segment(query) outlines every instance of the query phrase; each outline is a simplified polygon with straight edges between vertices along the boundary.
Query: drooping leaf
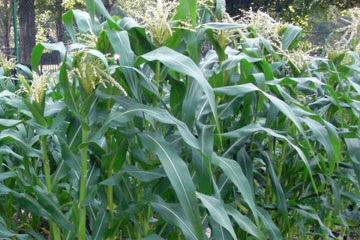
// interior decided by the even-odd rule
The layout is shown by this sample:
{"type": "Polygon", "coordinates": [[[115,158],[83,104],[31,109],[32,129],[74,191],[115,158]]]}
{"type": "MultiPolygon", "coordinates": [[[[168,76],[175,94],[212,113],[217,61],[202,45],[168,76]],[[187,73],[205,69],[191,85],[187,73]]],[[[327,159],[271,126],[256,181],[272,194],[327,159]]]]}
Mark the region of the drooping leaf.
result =
{"type": "Polygon", "coordinates": [[[346,145],[348,149],[348,153],[352,162],[353,167],[358,180],[359,185],[360,183],[360,141],[356,138],[346,138],[345,141],[346,145]]]}
{"type": "Polygon", "coordinates": [[[195,240],[198,239],[189,219],[186,216],[184,211],[179,204],[169,204],[163,201],[160,196],[154,195],[153,195],[151,199],[151,205],[154,209],[154,210],[160,214],[160,216],[168,222],[180,228],[186,239],[191,239],[195,240]]]}
{"type": "Polygon", "coordinates": [[[317,221],[323,231],[327,233],[330,237],[335,238],[335,237],[330,229],[325,226],[319,216],[316,214],[308,212],[303,209],[299,208],[296,209],[296,210],[298,213],[306,218],[311,219],[317,221]]]}
{"type": "Polygon", "coordinates": [[[195,187],[193,183],[189,172],[186,165],[182,159],[177,155],[173,147],[168,143],[161,139],[152,135],[145,133],[140,133],[139,136],[142,143],[147,150],[154,152],[158,156],[167,175],[172,185],[182,207],[187,216],[190,220],[196,236],[199,239],[204,239],[202,228],[200,222],[200,216],[196,197],[195,192],[195,187]]]}
{"type": "Polygon", "coordinates": [[[127,122],[134,116],[144,114],[149,116],[163,123],[176,125],[179,131],[185,142],[196,149],[199,149],[199,145],[197,141],[188,128],[185,124],[171,115],[167,111],[139,104],[136,104],[126,111],[122,112],[118,112],[111,115],[109,117],[103,125],[100,130],[97,131],[96,134],[91,137],[89,141],[95,141],[101,138],[109,126],[112,121],[121,122],[127,122]]]}
{"type": "Polygon", "coordinates": [[[145,182],[150,182],[156,179],[162,178],[166,176],[163,170],[159,168],[158,169],[150,170],[143,170],[139,169],[134,166],[130,165],[128,165],[124,167],[123,171],[132,176],[139,179],[140,181],[145,182]]]}
{"type": "Polygon", "coordinates": [[[225,228],[230,233],[233,238],[233,239],[237,239],[236,235],[231,223],[230,219],[225,210],[222,202],[214,197],[203,194],[197,192],[196,194],[203,204],[206,207],[213,219],[215,221],[221,226],[225,228]]]}
{"type": "Polygon", "coordinates": [[[282,40],[282,49],[285,50],[291,50],[296,47],[297,42],[300,40],[303,30],[299,27],[293,25],[289,25],[286,29],[282,40]]]}
{"type": "Polygon", "coordinates": [[[4,173],[0,173],[0,181],[2,181],[9,178],[16,177],[16,173],[14,172],[2,172],[4,173]]]}
{"type": "Polygon", "coordinates": [[[22,122],[22,120],[8,119],[0,119],[0,126],[7,127],[11,127],[15,126],[20,123],[22,122]]]}
{"type": "Polygon", "coordinates": [[[237,162],[233,160],[217,156],[216,154],[213,154],[213,164],[214,164],[222,169],[226,175],[233,183],[237,188],[242,195],[245,201],[248,205],[252,212],[257,222],[257,213],[256,209],[254,196],[249,183],[241,168],[237,162]]]}
{"type": "Polygon", "coordinates": [[[261,125],[257,124],[251,124],[244,127],[227,133],[226,133],[221,134],[226,137],[230,137],[235,138],[249,136],[253,133],[257,132],[258,131],[263,131],[272,136],[285,141],[294,149],[295,149],[298,154],[305,165],[308,172],[309,172],[309,176],[313,185],[315,191],[317,191],[317,188],[314,180],[312,175],[312,171],[309,163],[306,156],[305,155],[301,149],[293,143],[286,137],[277,133],[271,129],[262,127],[261,125]]]}
{"type": "Polygon", "coordinates": [[[153,61],[157,60],[161,62],[166,66],[171,69],[178,72],[189,76],[195,79],[206,95],[210,105],[216,122],[218,126],[217,110],[213,91],[211,87],[203,75],[201,71],[191,59],[173,50],[166,47],[161,47],[146,54],[142,55],[142,59],[143,58],[148,61],[153,61]]]}
{"type": "Polygon", "coordinates": [[[329,159],[329,174],[332,174],[335,168],[335,165],[339,163],[340,161],[340,152],[338,151],[339,152],[336,151],[337,147],[337,144],[332,142],[328,132],[326,128],[318,122],[314,120],[307,118],[303,118],[302,120],[307,124],[313,133],[314,136],[317,140],[319,142],[323,145],[328,155],[329,159]]]}
{"type": "Polygon", "coordinates": [[[80,33],[87,34],[97,35],[99,33],[100,29],[100,25],[97,19],[94,19],[94,21],[91,20],[90,14],[86,12],[81,10],[76,9],[74,10],[70,10],[73,11],[73,15],[74,17],[80,33]]]}
{"type": "MultiPolygon", "coordinates": [[[[308,139],[299,119],[295,114],[291,108],[285,102],[280,99],[261,90],[257,87],[251,83],[247,84],[245,84],[233,86],[223,87],[214,89],[215,92],[220,93],[221,93],[232,96],[244,96],[249,93],[251,92],[258,91],[265,95],[279,110],[293,122],[307,141],[308,142],[308,139]]],[[[308,143],[308,145],[310,149],[312,148],[310,144],[308,143]]]]}
{"type": "Polygon", "coordinates": [[[26,239],[24,238],[29,236],[25,234],[17,234],[11,231],[10,231],[4,226],[0,223],[0,238],[5,239],[9,239],[13,237],[17,237],[19,239],[26,239]]]}
{"type": "Polygon", "coordinates": [[[72,40],[72,41],[76,42],[76,38],[74,28],[73,30],[74,19],[74,15],[72,10],[70,10],[63,14],[62,18],[64,25],[70,36],[72,40]]]}
{"type": "Polygon", "coordinates": [[[111,16],[105,7],[103,1],[99,0],[94,0],[95,10],[99,13],[106,17],[109,20],[113,21],[112,17],[111,16]]]}
{"type": "Polygon", "coordinates": [[[39,73],[39,69],[38,66],[40,62],[43,52],[46,49],[51,51],[55,51],[59,52],[60,56],[62,60],[64,59],[66,54],[66,50],[65,46],[63,42],[60,42],[56,43],[39,43],[33,48],[31,56],[31,66],[33,70],[39,73]]]}
{"type": "MultiPolygon", "coordinates": [[[[134,54],[131,48],[129,37],[127,32],[125,31],[115,31],[105,30],[106,33],[113,48],[115,52],[115,53],[119,55],[119,61],[121,66],[129,67],[133,67],[134,65],[134,54]]],[[[124,69],[123,72],[126,78],[126,81],[135,97],[139,100],[140,98],[138,86],[136,82],[136,77],[133,70],[131,69],[124,69]]]]}
{"type": "Polygon", "coordinates": [[[232,216],[233,218],[239,226],[242,229],[255,237],[259,239],[265,239],[265,237],[264,235],[249,218],[243,215],[238,211],[234,208],[228,205],[225,205],[224,207],[228,215],[232,216]]]}
{"type": "Polygon", "coordinates": [[[264,225],[264,226],[268,233],[271,240],[281,240],[283,239],[280,232],[278,228],[274,223],[271,218],[271,217],[267,211],[263,209],[258,207],[257,210],[258,210],[258,214],[260,218],[264,225]]]}
{"type": "Polygon", "coordinates": [[[39,203],[50,215],[53,220],[58,224],[65,229],[70,231],[73,230],[71,225],[55,202],[53,200],[44,190],[38,187],[34,187],[34,191],[37,197],[39,203]]]}

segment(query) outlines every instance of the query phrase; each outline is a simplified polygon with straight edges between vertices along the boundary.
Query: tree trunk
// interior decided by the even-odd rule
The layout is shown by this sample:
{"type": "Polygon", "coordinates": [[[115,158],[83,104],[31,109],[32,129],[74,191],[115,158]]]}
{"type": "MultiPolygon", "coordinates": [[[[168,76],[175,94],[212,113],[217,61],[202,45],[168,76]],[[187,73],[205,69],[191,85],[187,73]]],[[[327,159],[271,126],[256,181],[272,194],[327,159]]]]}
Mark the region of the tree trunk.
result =
{"type": "Polygon", "coordinates": [[[6,50],[7,51],[10,47],[10,39],[11,21],[11,17],[10,12],[11,12],[8,0],[3,0],[3,7],[0,11],[1,17],[2,15],[1,21],[1,25],[0,25],[2,29],[1,33],[2,33],[1,39],[2,39],[3,46],[6,50]]]}
{"type": "Polygon", "coordinates": [[[18,11],[20,30],[20,61],[22,64],[31,65],[31,54],[32,50],[35,45],[36,30],[35,23],[35,9],[34,0],[19,0],[19,6],[18,11]]]}
{"type": "Polygon", "coordinates": [[[57,41],[60,42],[64,41],[64,27],[62,19],[63,9],[62,4],[63,0],[56,0],[55,4],[57,5],[55,6],[56,12],[56,33],[57,41]]]}
{"type": "Polygon", "coordinates": [[[4,30],[3,38],[4,42],[4,47],[8,49],[10,48],[10,39],[11,23],[11,18],[10,14],[7,14],[7,18],[5,23],[4,30]]]}
{"type": "Polygon", "coordinates": [[[115,2],[115,1],[108,0],[104,0],[104,5],[108,12],[110,13],[111,12],[111,8],[112,8],[115,2]]]}

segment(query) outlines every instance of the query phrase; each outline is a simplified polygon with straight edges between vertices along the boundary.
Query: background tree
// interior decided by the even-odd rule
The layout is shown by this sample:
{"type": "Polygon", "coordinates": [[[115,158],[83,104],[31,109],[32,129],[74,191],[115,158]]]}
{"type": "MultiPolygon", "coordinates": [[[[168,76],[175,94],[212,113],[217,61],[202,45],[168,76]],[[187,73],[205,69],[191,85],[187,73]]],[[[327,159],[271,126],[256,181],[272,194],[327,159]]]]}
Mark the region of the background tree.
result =
{"type": "Polygon", "coordinates": [[[32,50],[36,43],[35,39],[36,35],[35,18],[35,4],[34,0],[19,0],[18,14],[19,18],[20,34],[20,63],[29,65],[31,62],[31,54],[32,50]]]}
{"type": "Polygon", "coordinates": [[[105,8],[109,11],[107,12],[111,12],[112,7],[119,1],[117,0],[104,0],[104,4],[105,8]]]}
{"type": "MultiPolygon", "coordinates": [[[[51,42],[62,41],[66,42],[68,38],[65,33],[62,21],[62,14],[66,11],[73,8],[82,8],[86,5],[84,0],[19,0],[19,13],[18,13],[20,29],[20,48],[21,62],[28,64],[30,63],[30,56],[31,50],[36,41],[34,38],[36,32],[42,36],[38,41],[42,40],[51,42]]],[[[357,0],[347,0],[343,1],[329,0],[275,0],[277,1],[265,0],[242,1],[236,0],[226,0],[227,11],[233,16],[241,16],[240,9],[245,10],[251,9],[255,10],[262,9],[274,17],[283,21],[294,23],[308,30],[314,28],[323,30],[332,29],[328,27],[324,28],[324,16],[326,19],[331,5],[340,10],[360,5],[357,0]],[[321,23],[316,25],[314,22],[321,23]]],[[[1,0],[0,17],[0,39],[2,47],[9,48],[11,41],[11,19],[10,0],[1,0]]],[[[125,1],[115,0],[103,0],[104,4],[108,11],[117,14],[123,6],[125,1]]],[[[327,33],[321,35],[321,39],[326,39],[327,33]]],[[[315,37],[320,38],[319,33],[315,37]]]]}
{"type": "Polygon", "coordinates": [[[65,31],[62,19],[62,15],[66,10],[64,6],[64,0],[36,0],[36,10],[37,26],[38,30],[42,29],[46,29],[46,31],[43,31],[44,37],[47,41],[54,42],[64,41],[65,31]]]}
{"type": "Polygon", "coordinates": [[[0,30],[1,38],[0,36],[1,47],[8,48],[10,48],[10,41],[11,21],[11,16],[10,1],[8,0],[2,0],[0,3],[0,30]]]}
{"type": "Polygon", "coordinates": [[[57,41],[63,41],[64,39],[64,28],[62,19],[62,15],[64,11],[62,6],[63,0],[55,0],[54,9],[55,9],[56,17],[56,31],[57,41]]]}
{"type": "Polygon", "coordinates": [[[268,0],[247,0],[243,1],[235,0],[226,0],[226,4],[227,10],[232,16],[236,16],[241,15],[240,9],[244,10],[248,10],[251,8],[255,11],[259,9],[262,9],[268,12],[275,14],[279,17],[281,17],[285,20],[289,20],[296,15],[297,16],[302,16],[311,14],[320,11],[324,14],[330,6],[335,6],[340,9],[346,9],[358,6],[360,6],[360,2],[357,0],[345,0],[341,1],[335,0],[278,0],[274,1],[268,0]]]}

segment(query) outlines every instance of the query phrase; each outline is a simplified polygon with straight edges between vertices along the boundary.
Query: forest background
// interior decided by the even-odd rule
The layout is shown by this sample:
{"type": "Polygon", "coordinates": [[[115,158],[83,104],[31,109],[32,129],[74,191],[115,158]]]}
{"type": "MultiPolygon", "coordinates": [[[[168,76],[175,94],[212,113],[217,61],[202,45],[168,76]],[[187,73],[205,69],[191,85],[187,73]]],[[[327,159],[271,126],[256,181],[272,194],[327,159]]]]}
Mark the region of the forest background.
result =
{"type": "MultiPolygon", "coordinates": [[[[343,10],[359,6],[360,4],[357,0],[347,0],[343,1],[333,0],[278,0],[276,1],[266,0],[244,1],[234,0],[226,0],[226,5],[227,11],[232,17],[237,18],[241,17],[241,11],[245,11],[251,9],[255,11],[259,9],[265,11],[278,20],[298,25],[305,29],[308,42],[317,46],[322,46],[330,33],[342,25],[336,20],[343,10]]],[[[71,39],[66,33],[62,20],[62,14],[73,8],[85,8],[85,0],[17,0],[17,7],[19,30],[19,39],[20,63],[30,65],[31,52],[36,43],[43,42],[66,42],[71,39]]],[[[12,54],[14,45],[13,22],[11,4],[12,0],[0,0],[0,47],[2,51],[8,54],[12,54]]],[[[104,5],[111,14],[122,16],[130,15],[132,17],[136,17],[136,11],[141,12],[145,4],[146,0],[140,0],[136,1],[128,0],[104,0],[104,5]]]]}

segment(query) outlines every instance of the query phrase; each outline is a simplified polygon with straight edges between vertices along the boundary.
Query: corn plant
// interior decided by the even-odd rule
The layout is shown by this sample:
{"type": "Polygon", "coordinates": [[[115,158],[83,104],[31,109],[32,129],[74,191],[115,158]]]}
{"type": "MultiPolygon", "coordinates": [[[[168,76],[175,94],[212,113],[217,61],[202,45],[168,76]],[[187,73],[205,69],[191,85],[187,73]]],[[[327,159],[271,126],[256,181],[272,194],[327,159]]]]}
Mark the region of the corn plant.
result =
{"type": "Polygon", "coordinates": [[[360,149],[359,132],[360,58],[358,52],[350,51],[332,58],[314,57],[301,67],[288,57],[301,39],[302,29],[289,25],[279,28],[280,45],[261,35],[254,27],[229,20],[224,12],[224,1],[181,1],[158,26],[166,29],[153,30],[140,25],[132,18],[110,16],[100,0],[87,1],[88,11],[71,10],[62,16],[73,43],[66,47],[63,43],[40,43],[32,51],[32,70],[17,64],[18,75],[14,76],[1,67],[0,120],[0,237],[7,239],[280,239],[330,239],[340,236],[359,237],[359,213],[360,149]],[[39,75],[39,63],[44,49],[59,52],[62,60],[59,72],[39,75]],[[345,54],[351,61],[343,61],[345,54]]]}

